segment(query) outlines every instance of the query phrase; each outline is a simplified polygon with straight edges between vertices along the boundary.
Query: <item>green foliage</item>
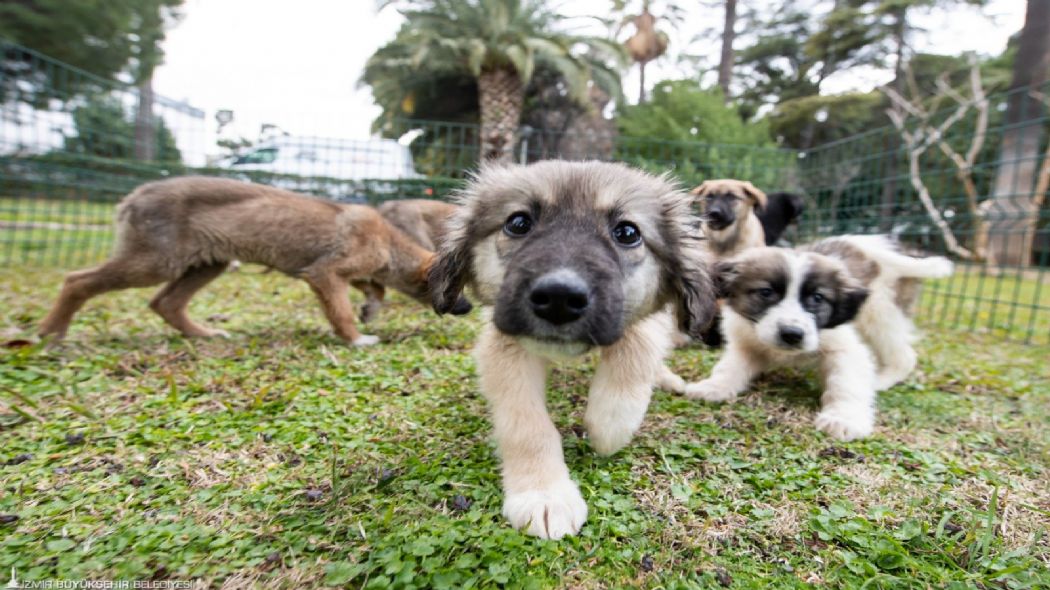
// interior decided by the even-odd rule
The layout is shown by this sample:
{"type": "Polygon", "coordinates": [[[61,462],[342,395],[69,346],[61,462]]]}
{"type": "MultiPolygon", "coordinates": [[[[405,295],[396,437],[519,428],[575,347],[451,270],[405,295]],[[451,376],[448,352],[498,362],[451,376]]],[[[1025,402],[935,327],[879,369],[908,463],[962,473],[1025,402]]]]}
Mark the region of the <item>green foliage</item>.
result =
{"type": "Polygon", "coordinates": [[[771,133],[785,145],[800,149],[816,146],[841,139],[886,125],[887,120],[884,111],[887,102],[882,93],[874,91],[865,93],[848,93],[836,95],[815,95],[802,97],[780,103],[768,117],[771,133]]]}
{"type": "Polygon", "coordinates": [[[164,38],[165,27],[177,17],[177,10],[184,0],[21,0],[0,2],[0,39],[16,43],[46,55],[48,59],[18,51],[0,52],[0,97],[13,94],[22,100],[35,103],[48,97],[68,98],[107,87],[122,73],[131,73],[135,82],[147,78],[162,58],[160,45],[164,38]],[[6,87],[2,81],[16,72],[20,79],[33,81],[32,87],[6,87]],[[68,69],[50,60],[58,60],[80,71],[69,76],[68,69]]]}
{"type": "MultiPolygon", "coordinates": [[[[71,153],[97,156],[105,158],[130,159],[134,157],[135,134],[134,117],[130,115],[119,101],[106,97],[96,97],[89,98],[83,105],[76,107],[72,114],[76,134],[65,138],[64,150],[71,153]]],[[[174,136],[161,117],[155,117],[156,160],[162,162],[181,162],[181,155],[176,145],[174,136]]]]}
{"type": "Polygon", "coordinates": [[[371,87],[376,102],[384,111],[373,127],[382,129],[400,118],[438,118],[460,120],[456,115],[471,112],[478,107],[476,90],[471,94],[470,81],[478,78],[483,71],[507,68],[516,72],[526,85],[541,67],[556,72],[574,99],[586,103],[588,83],[593,82],[618,94],[620,85],[616,67],[623,59],[622,48],[608,39],[566,33],[564,19],[543,0],[404,0],[384,3],[398,6],[407,20],[394,39],[376,51],[367,62],[360,82],[371,87]]]}
{"type": "Polygon", "coordinates": [[[646,103],[638,105],[626,105],[620,110],[617,120],[622,135],[627,137],[674,141],[686,141],[773,147],[766,124],[762,122],[753,124],[745,123],[734,108],[724,104],[720,90],[703,90],[695,81],[689,80],[662,81],[653,88],[651,99],[646,103]]]}

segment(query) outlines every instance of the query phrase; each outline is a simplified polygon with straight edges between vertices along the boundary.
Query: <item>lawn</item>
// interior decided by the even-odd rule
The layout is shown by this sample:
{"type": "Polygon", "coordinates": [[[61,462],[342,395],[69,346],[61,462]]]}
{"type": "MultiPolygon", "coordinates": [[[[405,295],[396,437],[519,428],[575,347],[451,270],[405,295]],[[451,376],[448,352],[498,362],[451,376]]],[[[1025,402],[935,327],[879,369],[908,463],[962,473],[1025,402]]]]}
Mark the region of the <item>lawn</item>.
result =
{"type": "MultiPolygon", "coordinates": [[[[501,520],[499,471],[469,353],[479,316],[441,318],[404,298],[396,298],[369,329],[384,341],[371,349],[348,349],[331,335],[305,284],[249,267],[221,278],[194,301],[192,314],[233,333],[229,340],[184,341],[148,311],[146,291],[128,291],[95,299],[77,319],[66,343],[51,350],[24,344],[59,288],[60,271],[8,266],[0,274],[0,575],[14,569],[20,579],[194,579],[202,587],[484,587],[488,586],[717,588],[841,586],[1026,588],[1050,585],[1050,371],[1048,347],[1005,343],[977,334],[928,328],[921,344],[921,367],[911,381],[881,395],[878,433],[868,440],[844,444],[830,440],[811,427],[819,393],[811,374],[787,370],[764,379],[735,405],[715,407],[658,392],[642,430],[631,445],[611,458],[595,457],[580,426],[591,364],[558,366],[552,374],[549,404],[564,438],[567,462],[591,509],[581,535],[558,542],[539,541],[512,530],[501,520]]],[[[670,362],[680,374],[694,380],[708,372],[717,355],[694,347],[676,351],[670,362]]]]}

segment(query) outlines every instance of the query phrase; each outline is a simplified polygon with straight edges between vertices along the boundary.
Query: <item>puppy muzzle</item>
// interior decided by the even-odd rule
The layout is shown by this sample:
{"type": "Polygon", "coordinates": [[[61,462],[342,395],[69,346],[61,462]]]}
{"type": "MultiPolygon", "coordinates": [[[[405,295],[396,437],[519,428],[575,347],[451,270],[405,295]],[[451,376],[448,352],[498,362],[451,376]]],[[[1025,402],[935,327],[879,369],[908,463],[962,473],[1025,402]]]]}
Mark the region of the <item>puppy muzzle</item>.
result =
{"type": "Polygon", "coordinates": [[[711,229],[716,231],[725,229],[735,222],[735,214],[730,210],[726,210],[722,208],[710,208],[703,216],[706,225],[711,229]]]}
{"type": "Polygon", "coordinates": [[[507,335],[528,337],[542,342],[555,343],[582,343],[591,346],[607,346],[618,340],[623,333],[623,310],[622,277],[615,262],[595,255],[595,250],[577,252],[587,260],[574,263],[563,260],[530,256],[512,265],[497,298],[493,317],[496,327],[507,335]]]}

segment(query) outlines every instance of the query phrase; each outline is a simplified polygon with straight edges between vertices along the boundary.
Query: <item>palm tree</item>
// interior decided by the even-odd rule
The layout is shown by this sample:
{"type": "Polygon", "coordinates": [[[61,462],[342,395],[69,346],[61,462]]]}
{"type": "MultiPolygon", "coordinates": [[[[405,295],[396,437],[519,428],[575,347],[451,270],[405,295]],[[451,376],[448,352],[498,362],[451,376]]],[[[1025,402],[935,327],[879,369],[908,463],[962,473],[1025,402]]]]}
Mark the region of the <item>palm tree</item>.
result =
{"type": "Polygon", "coordinates": [[[668,38],[667,34],[656,29],[656,18],[650,11],[650,0],[643,0],[642,13],[626,18],[623,24],[630,22],[635,27],[635,33],[623,43],[626,48],[632,60],[639,64],[640,72],[639,103],[645,103],[645,70],[647,63],[661,56],[666,52],[668,45],[668,38]]]}
{"type": "MultiPolygon", "coordinates": [[[[524,104],[525,88],[539,64],[552,69],[562,77],[571,95],[582,104],[587,104],[589,83],[601,79],[602,86],[619,85],[619,74],[604,61],[611,56],[621,60],[622,50],[611,40],[571,34],[561,28],[565,18],[551,11],[546,0],[390,0],[380,2],[380,8],[391,4],[399,6],[406,21],[396,38],[373,55],[366,66],[366,77],[376,80],[382,70],[406,69],[436,73],[468,73],[477,80],[481,125],[480,133],[481,155],[484,159],[507,160],[512,156],[524,104]]],[[[388,86],[375,89],[379,93],[396,91],[388,86]]]]}

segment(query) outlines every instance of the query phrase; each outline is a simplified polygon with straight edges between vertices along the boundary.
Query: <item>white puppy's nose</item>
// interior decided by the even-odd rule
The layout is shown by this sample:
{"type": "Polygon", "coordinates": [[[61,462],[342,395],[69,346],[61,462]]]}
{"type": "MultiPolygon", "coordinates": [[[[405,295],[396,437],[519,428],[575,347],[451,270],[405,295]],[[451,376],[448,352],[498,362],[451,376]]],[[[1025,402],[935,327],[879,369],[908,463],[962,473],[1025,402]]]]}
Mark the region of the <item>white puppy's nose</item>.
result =
{"type": "Polygon", "coordinates": [[[800,327],[788,325],[780,325],[778,328],[778,336],[781,342],[786,345],[792,347],[798,347],[802,342],[806,332],[800,327]]]}

